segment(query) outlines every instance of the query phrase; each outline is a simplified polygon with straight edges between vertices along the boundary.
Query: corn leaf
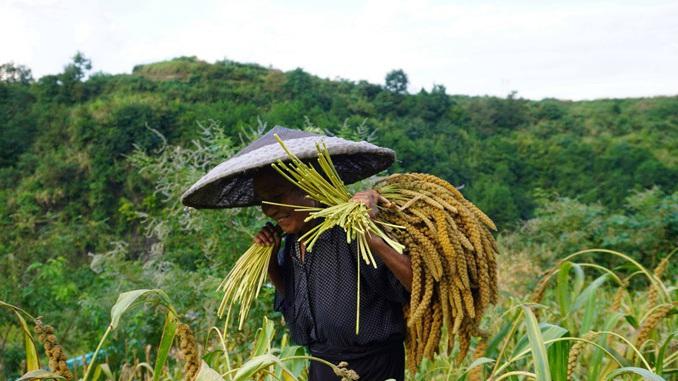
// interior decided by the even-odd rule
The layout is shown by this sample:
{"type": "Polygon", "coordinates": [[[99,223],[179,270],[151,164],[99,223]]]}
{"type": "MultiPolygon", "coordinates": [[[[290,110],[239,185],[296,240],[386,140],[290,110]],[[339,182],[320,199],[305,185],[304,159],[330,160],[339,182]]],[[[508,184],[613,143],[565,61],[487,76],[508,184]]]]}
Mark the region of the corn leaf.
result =
{"type": "Polygon", "coordinates": [[[570,315],[575,312],[587,303],[589,299],[594,295],[596,291],[608,278],[608,274],[603,274],[588,285],[577,297],[570,310],[570,315]]]}
{"type": "Polygon", "coordinates": [[[99,364],[96,368],[95,372],[93,376],[92,381],[97,381],[101,376],[102,373],[106,376],[106,380],[111,381],[115,381],[115,378],[112,373],[108,364],[104,363],[105,364],[99,364]]]}
{"type": "Polygon", "coordinates": [[[574,278],[573,291],[572,295],[578,295],[582,290],[585,283],[585,274],[583,269],[578,263],[570,262],[572,265],[572,269],[574,273],[575,277],[574,278]]]}
{"type": "Polygon", "coordinates": [[[100,364],[98,368],[100,368],[107,377],[109,380],[114,381],[115,379],[115,378],[108,364],[104,363],[105,364],[100,364]]]}
{"type": "MultiPolygon", "coordinates": [[[[555,325],[547,323],[539,323],[539,329],[542,337],[544,341],[548,341],[562,337],[567,334],[568,330],[562,327],[555,325]]],[[[512,356],[516,356],[527,349],[529,344],[528,335],[521,337],[521,338],[516,345],[512,356]]],[[[546,345],[550,346],[551,344],[546,345]]]]}
{"type": "Polygon", "coordinates": [[[92,381],[98,381],[102,373],[102,371],[101,366],[97,366],[92,377],[92,381]]]}
{"type": "Polygon", "coordinates": [[[203,355],[202,358],[210,367],[214,367],[216,363],[217,358],[224,356],[224,351],[221,349],[215,349],[203,355]]]}
{"type": "Polygon", "coordinates": [[[582,320],[579,332],[583,333],[584,332],[588,332],[593,326],[597,314],[598,306],[598,302],[594,296],[594,294],[589,294],[588,300],[586,302],[586,306],[582,320]]]}
{"type": "Polygon", "coordinates": [[[559,341],[551,344],[547,349],[548,358],[551,375],[553,381],[567,381],[568,357],[570,346],[570,341],[559,341]]]}
{"type": "Polygon", "coordinates": [[[557,281],[556,294],[558,302],[560,309],[560,315],[563,316],[567,316],[567,315],[571,301],[571,294],[569,288],[569,273],[572,266],[571,262],[566,261],[560,266],[560,270],[557,275],[557,281]]]}
{"type": "MultiPolygon", "coordinates": [[[[589,364],[588,369],[589,379],[600,379],[600,373],[604,357],[604,353],[599,347],[592,347],[592,354],[589,358],[589,364]]],[[[611,331],[624,316],[620,313],[611,313],[605,321],[602,330],[605,331],[611,331]]],[[[601,334],[597,336],[597,343],[614,354],[613,348],[608,348],[607,343],[608,334],[601,334]]]]}
{"type": "Polygon", "coordinates": [[[201,366],[197,375],[196,376],[195,381],[224,381],[220,374],[213,369],[208,366],[206,362],[202,361],[201,366]]]}
{"type": "Polygon", "coordinates": [[[274,323],[270,320],[265,317],[261,328],[258,329],[258,333],[256,338],[251,357],[255,357],[266,353],[270,351],[271,346],[271,342],[275,333],[274,323]]]}
{"type": "Polygon", "coordinates": [[[481,357],[476,359],[467,367],[462,375],[462,376],[466,374],[476,367],[481,367],[486,364],[494,363],[495,361],[496,360],[489,358],[485,357],[481,357]]]}
{"type": "Polygon", "coordinates": [[[160,380],[161,375],[175,336],[177,324],[177,319],[173,312],[169,310],[166,317],[156,359],[153,375],[153,381],[157,381],[160,380]]]}
{"type": "Polygon", "coordinates": [[[524,322],[531,349],[535,373],[537,381],[551,381],[550,371],[546,349],[539,325],[535,316],[531,309],[527,306],[523,305],[524,314],[525,318],[524,322]]]}
{"type": "Polygon", "coordinates": [[[16,316],[20,323],[21,328],[24,334],[24,343],[26,359],[26,366],[28,372],[40,369],[39,363],[39,359],[35,345],[31,334],[26,322],[18,311],[14,310],[16,316]]]}
{"type": "Polygon", "coordinates": [[[498,333],[496,334],[489,340],[487,348],[485,354],[490,357],[495,357],[498,353],[498,347],[509,332],[513,324],[514,319],[507,319],[501,327],[498,333]]]}
{"type": "Polygon", "coordinates": [[[130,308],[140,302],[142,297],[159,296],[161,303],[171,309],[171,305],[169,298],[165,292],[159,289],[140,289],[137,290],[121,293],[118,298],[115,304],[111,309],[111,325],[112,329],[116,329],[123,313],[127,311],[130,308]]]}
{"type": "Polygon", "coordinates": [[[658,353],[656,362],[655,367],[656,372],[660,375],[663,371],[663,368],[666,352],[672,340],[676,334],[676,332],[674,332],[669,335],[664,342],[660,349],[658,353]]]}
{"type": "Polygon", "coordinates": [[[635,329],[638,329],[639,327],[639,323],[637,319],[632,315],[629,314],[624,316],[625,320],[635,329]]]}
{"type": "Polygon", "coordinates": [[[642,380],[651,381],[666,381],[664,378],[646,369],[635,367],[623,367],[609,374],[606,379],[609,380],[614,380],[616,376],[626,373],[634,373],[640,376],[644,379],[642,380]]]}
{"type": "Polygon", "coordinates": [[[280,368],[276,369],[276,377],[286,380],[300,377],[307,366],[308,361],[303,358],[298,358],[299,356],[303,356],[306,354],[304,348],[300,346],[285,346],[280,353],[280,358],[286,365],[291,375],[285,372],[280,368]],[[286,360],[287,357],[294,357],[296,358],[286,360]]]}
{"type": "Polygon", "coordinates": [[[249,360],[239,368],[234,377],[232,381],[242,381],[249,380],[253,375],[259,371],[279,362],[278,358],[270,354],[265,354],[263,355],[257,356],[249,360]]]}
{"type": "Polygon", "coordinates": [[[16,381],[26,381],[39,379],[41,380],[45,379],[49,379],[64,380],[65,378],[55,373],[42,369],[38,369],[26,373],[16,381]]]}

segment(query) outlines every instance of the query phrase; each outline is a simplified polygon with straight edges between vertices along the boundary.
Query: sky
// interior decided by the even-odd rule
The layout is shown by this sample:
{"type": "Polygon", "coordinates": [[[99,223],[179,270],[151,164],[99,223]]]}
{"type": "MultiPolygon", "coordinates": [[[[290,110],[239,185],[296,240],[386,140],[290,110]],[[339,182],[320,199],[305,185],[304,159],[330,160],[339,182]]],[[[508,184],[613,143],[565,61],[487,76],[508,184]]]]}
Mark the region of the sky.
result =
{"type": "Polygon", "coordinates": [[[437,84],[445,85],[448,94],[505,96],[515,90],[520,97],[532,99],[553,98],[579,100],[587,99],[678,95],[678,0],[619,1],[573,0],[510,1],[356,0],[330,1],[225,0],[203,1],[116,0],[110,1],[0,0],[0,63],[11,62],[28,66],[36,77],[59,73],[78,50],[92,60],[93,70],[112,74],[130,73],[135,65],[161,61],[181,56],[194,56],[209,62],[226,59],[257,64],[286,71],[299,67],[322,78],[360,80],[383,84],[386,73],[394,69],[403,69],[410,79],[409,91],[414,93],[437,84]]]}

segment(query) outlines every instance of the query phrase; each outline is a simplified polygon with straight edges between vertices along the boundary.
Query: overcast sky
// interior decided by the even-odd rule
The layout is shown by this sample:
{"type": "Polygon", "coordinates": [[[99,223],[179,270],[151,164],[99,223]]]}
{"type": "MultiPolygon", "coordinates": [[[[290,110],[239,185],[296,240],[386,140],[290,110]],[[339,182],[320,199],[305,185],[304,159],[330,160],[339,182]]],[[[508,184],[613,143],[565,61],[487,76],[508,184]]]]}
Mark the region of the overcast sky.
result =
{"type": "Polygon", "coordinates": [[[12,62],[30,67],[36,77],[60,72],[78,49],[92,60],[95,71],[110,73],[130,73],[134,65],[193,55],[210,63],[224,58],[287,70],[299,67],[317,76],[383,83],[385,73],[399,67],[409,75],[411,93],[442,83],[450,94],[506,96],[512,89],[527,98],[591,99],[609,97],[629,97],[678,94],[678,0],[616,1],[575,0],[553,1],[445,1],[411,0],[336,1],[333,6],[327,1],[222,0],[208,1],[131,0],[85,1],[30,0],[24,1],[0,0],[0,63],[12,62]]]}

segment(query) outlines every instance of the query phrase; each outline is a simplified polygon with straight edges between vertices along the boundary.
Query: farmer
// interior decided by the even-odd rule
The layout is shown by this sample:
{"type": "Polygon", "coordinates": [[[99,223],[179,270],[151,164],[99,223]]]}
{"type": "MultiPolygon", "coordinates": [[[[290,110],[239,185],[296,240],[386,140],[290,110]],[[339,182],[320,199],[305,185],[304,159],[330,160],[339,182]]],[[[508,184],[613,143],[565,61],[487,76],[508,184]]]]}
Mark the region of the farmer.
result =
{"type": "MultiPolygon", "coordinates": [[[[298,238],[317,224],[317,220],[304,221],[309,212],[297,212],[291,208],[261,203],[265,201],[294,205],[319,206],[301,190],[278,174],[269,164],[287,157],[272,136],[276,132],[295,155],[304,160],[311,160],[317,157],[315,142],[325,142],[340,176],[347,184],[365,178],[388,167],[394,160],[393,151],[364,142],[356,142],[276,127],[232,158],[216,167],[189,189],[182,197],[183,204],[200,208],[215,208],[260,205],[264,214],[277,222],[277,227],[270,222],[255,235],[255,242],[275,246],[268,270],[269,276],[276,289],[275,309],[282,312],[294,343],[306,346],[312,355],[336,364],[344,361],[359,374],[361,380],[404,380],[404,343],[406,329],[402,309],[407,304],[412,276],[409,258],[398,253],[377,236],[369,236],[369,244],[377,263],[377,269],[359,259],[356,242],[347,243],[345,232],[337,226],[322,234],[310,252],[298,238]],[[358,263],[361,277],[359,331],[356,335],[356,310],[358,263]]],[[[377,204],[384,199],[373,189],[354,194],[353,199],[366,205],[372,218],[378,216],[377,204]]],[[[309,371],[310,381],[339,380],[331,368],[319,362],[312,361],[309,371]]]]}

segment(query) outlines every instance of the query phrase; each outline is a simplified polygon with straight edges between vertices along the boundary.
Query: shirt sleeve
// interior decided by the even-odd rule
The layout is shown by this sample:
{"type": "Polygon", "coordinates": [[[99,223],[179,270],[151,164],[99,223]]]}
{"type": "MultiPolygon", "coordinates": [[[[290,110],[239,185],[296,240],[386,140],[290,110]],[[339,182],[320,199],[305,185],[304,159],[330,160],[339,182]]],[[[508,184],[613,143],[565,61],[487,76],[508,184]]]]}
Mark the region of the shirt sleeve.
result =
{"type": "Polygon", "coordinates": [[[381,258],[377,253],[372,253],[377,266],[369,265],[359,256],[357,246],[357,241],[353,241],[349,246],[352,255],[355,261],[360,257],[360,264],[361,278],[366,282],[368,286],[372,288],[378,293],[382,295],[387,299],[396,303],[405,304],[409,303],[410,294],[389,268],[385,265],[381,258]]]}

